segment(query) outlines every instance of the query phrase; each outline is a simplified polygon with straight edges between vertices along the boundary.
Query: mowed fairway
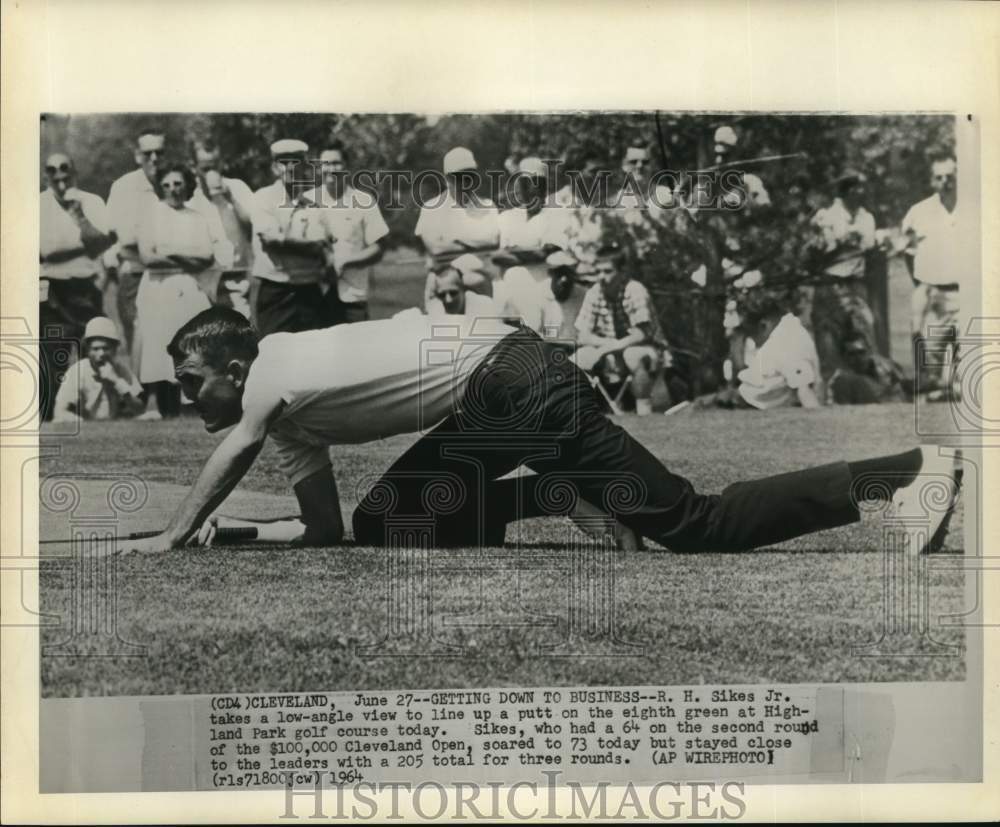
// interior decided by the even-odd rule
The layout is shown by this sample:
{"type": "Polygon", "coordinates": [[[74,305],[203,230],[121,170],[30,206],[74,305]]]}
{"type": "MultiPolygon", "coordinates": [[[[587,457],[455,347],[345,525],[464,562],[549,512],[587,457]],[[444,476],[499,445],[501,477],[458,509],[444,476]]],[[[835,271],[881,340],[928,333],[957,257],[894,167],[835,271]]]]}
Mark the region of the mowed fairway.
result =
{"type": "MultiPolygon", "coordinates": [[[[117,625],[119,638],[145,646],[144,657],[63,657],[42,650],[42,694],[59,696],[503,686],[867,681],[960,679],[965,675],[964,640],[956,628],[939,628],[939,617],[971,608],[963,573],[934,566],[930,578],[930,621],[933,639],[952,646],[943,656],[861,657],[851,650],[880,636],[884,609],[880,519],[867,515],[863,523],[751,553],[680,555],[658,549],[613,555],[610,602],[597,600],[597,590],[572,589],[573,529],[562,519],[525,521],[502,549],[396,552],[350,545],[318,550],[230,547],[118,558],[117,625]],[[426,622],[410,638],[397,634],[418,606],[426,622]],[[598,634],[604,623],[618,640],[598,634]]],[[[730,482],[814,464],[903,450],[914,444],[912,407],[887,406],[800,411],[687,413],[672,417],[621,418],[620,422],[665,462],[705,491],[718,491],[730,482]]],[[[78,438],[45,438],[62,449],[42,462],[42,476],[125,472],[140,475],[151,488],[147,528],[162,526],[166,514],[155,502],[156,483],[189,483],[218,439],[204,433],[197,419],[162,423],[124,422],[86,425],[78,438]]],[[[333,456],[347,524],[362,479],[385,469],[413,438],[397,438],[369,445],[334,449],[333,456]]],[[[66,619],[72,606],[74,566],[65,560],[42,562],[41,609],[66,619]]],[[[269,445],[241,486],[240,516],[254,516],[252,493],[289,494],[269,445]]],[[[42,646],[67,640],[66,622],[43,629],[42,646]]],[[[948,549],[962,550],[962,507],[952,523],[948,549]]],[[[102,655],[104,637],[78,642],[102,655]]],[[[259,516],[276,516],[273,495],[259,516]]],[[[938,405],[930,413],[944,422],[948,407],[938,405]]]]}

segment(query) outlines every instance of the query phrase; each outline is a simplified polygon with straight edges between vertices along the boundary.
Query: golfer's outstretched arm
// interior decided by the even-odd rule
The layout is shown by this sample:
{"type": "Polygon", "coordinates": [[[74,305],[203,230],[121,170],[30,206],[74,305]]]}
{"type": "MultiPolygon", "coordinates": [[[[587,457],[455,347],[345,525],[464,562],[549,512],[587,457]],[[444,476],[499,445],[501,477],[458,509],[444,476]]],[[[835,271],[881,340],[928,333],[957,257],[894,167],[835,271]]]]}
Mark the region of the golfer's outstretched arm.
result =
{"type": "Polygon", "coordinates": [[[171,549],[182,546],[235,487],[249,469],[259,453],[266,437],[269,423],[278,410],[270,411],[257,406],[244,411],[241,420],[223,440],[208,459],[193,487],[178,509],[164,533],[164,541],[171,549]]]}

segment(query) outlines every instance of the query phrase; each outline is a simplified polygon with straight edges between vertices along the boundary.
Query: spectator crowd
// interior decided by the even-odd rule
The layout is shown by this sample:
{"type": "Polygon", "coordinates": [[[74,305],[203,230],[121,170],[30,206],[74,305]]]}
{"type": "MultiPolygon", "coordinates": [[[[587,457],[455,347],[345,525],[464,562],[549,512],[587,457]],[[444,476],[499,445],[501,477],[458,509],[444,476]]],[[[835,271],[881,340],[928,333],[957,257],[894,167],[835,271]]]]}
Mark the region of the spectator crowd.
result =
{"type": "MultiPolygon", "coordinates": [[[[650,254],[663,227],[683,236],[713,224],[726,242],[721,262],[704,261],[690,273],[690,292],[707,289],[708,267],[719,266],[723,276],[727,352],[717,360],[722,387],[693,401],[698,405],[758,408],[880,402],[912,393],[901,368],[880,350],[867,270],[874,254],[903,257],[912,279],[912,335],[939,357],[920,361],[918,386],[938,399],[948,395],[948,347],[954,347],[960,285],[956,163],[952,157],[928,159],[928,197],[912,206],[899,228],[878,228],[866,205],[866,173],[850,168],[828,185],[827,204],[816,211],[802,256],[809,276],[792,285],[774,282],[730,216],[768,216],[780,193],[768,191],[766,176],[738,169],[737,185],[711,195],[695,176],[683,175],[668,184],[651,179],[649,147],[627,146],[620,159],[620,188],[610,194],[595,186],[607,165],[603,149],[585,144],[569,155],[564,186],[555,187],[548,163],[533,155],[509,162],[508,172],[516,184],[498,204],[464,183],[482,172],[471,149],[457,146],[444,155],[440,171],[446,186],[440,197],[423,205],[413,232],[427,265],[422,304],[401,314],[501,316],[562,344],[575,362],[590,374],[613,414],[633,407],[638,415],[671,408],[692,396],[692,384],[676,362],[669,320],[659,314],[650,288],[631,268],[650,254]],[[631,256],[609,228],[617,220],[626,229],[631,256]]],[[[389,230],[376,196],[351,186],[351,148],[335,140],[317,148],[290,137],[270,144],[272,182],[256,191],[227,173],[226,159],[210,143],[195,143],[181,160],[157,127],[140,128],[130,149],[136,168],[112,182],[107,200],[76,188],[74,159],[60,151],[46,157],[40,208],[40,319],[42,360],[41,414],[44,420],[101,419],[134,416],[146,421],[178,416],[184,405],[165,346],[184,323],[211,304],[225,304],[251,318],[261,336],[368,320],[374,268],[386,252],[389,230]],[[305,168],[316,168],[316,181],[301,177],[305,168]]],[[[714,130],[714,171],[726,169],[740,139],[732,126],[714,130]]]]}

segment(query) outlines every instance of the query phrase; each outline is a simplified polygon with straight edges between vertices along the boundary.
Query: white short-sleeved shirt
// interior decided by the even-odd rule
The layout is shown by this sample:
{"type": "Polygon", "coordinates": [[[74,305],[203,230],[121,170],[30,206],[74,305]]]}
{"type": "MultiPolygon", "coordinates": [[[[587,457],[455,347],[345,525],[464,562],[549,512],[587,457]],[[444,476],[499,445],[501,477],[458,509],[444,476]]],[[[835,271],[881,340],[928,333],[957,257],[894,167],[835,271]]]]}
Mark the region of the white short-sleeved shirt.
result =
{"type": "Polygon", "coordinates": [[[421,208],[415,231],[428,247],[432,244],[442,245],[460,242],[472,249],[489,249],[498,247],[500,234],[498,211],[491,201],[483,198],[478,205],[470,207],[460,207],[450,193],[445,193],[421,208]]]}
{"type": "MultiPolygon", "coordinates": [[[[137,168],[117,179],[111,186],[107,207],[110,216],[111,224],[117,235],[119,248],[134,248],[137,244],[142,222],[150,213],[150,207],[159,201],[154,187],[142,170],[137,168]]],[[[145,269],[144,265],[136,259],[122,258],[121,267],[122,272],[140,273],[145,269]]]]}
{"type": "Polygon", "coordinates": [[[90,420],[114,419],[121,415],[129,397],[137,405],[142,393],[142,387],[125,364],[113,363],[117,378],[112,382],[103,379],[97,374],[88,357],[83,357],[69,367],[58,390],[54,407],[54,421],[63,421],[77,417],[90,420]]]}
{"type": "Polygon", "coordinates": [[[502,337],[514,330],[496,320],[457,316],[433,319],[415,313],[392,319],[364,322],[299,333],[278,333],[264,338],[247,377],[243,401],[244,410],[258,402],[269,409],[285,403],[269,432],[279,451],[280,464],[293,485],[329,465],[329,445],[363,443],[395,435],[424,431],[438,424],[460,406],[468,377],[502,337]]]}
{"type": "Polygon", "coordinates": [[[902,228],[904,233],[911,229],[915,232],[917,239],[914,255],[914,278],[921,283],[932,285],[958,283],[962,281],[961,274],[955,271],[961,260],[959,232],[959,207],[950,212],[944,206],[939,195],[935,194],[912,206],[903,219],[902,228]]]}
{"type": "Polygon", "coordinates": [[[558,247],[563,247],[565,242],[564,221],[561,214],[563,207],[553,206],[543,208],[533,216],[529,216],[527,210],[522,207],[503,211],[499,215],[500,247],[505,248],[540,249],[546,244],[552,244],[558,247]]]}
{"type": "MultiPolygon", "coordinates": [[[[40,194],[40,254],[44,256],[81,247],[82,239],[80,228],[76,221],[59,203],[51,190],[47,189],[40,194]]],[[[102,269],[102,262],[82,253],[72,259],[58,263],[42,262],[40,273],[42,278],[57,280],[93,276],[102,269]]],[[[100,232],[107,233],[110,228],[109,217],[103,200],[97,195],[77,190],[82,211],[87,220],[100,232]]]]}
{"type": "Polygon", "coordinates": [[[797,317],[788,312],[780,321],[766,341],[748,360],[748,367],[739,372],[739,393],[748,404],[762,410],[797,404],[797,390],[815,383],[819,376],[819,360],[813,339],[797,317]]]}
{"type": "Polygon", "coordinates": [[[369,295],[369,288],[372,270],[371,266],[341,268],[340,262],[384,238],[390,232],[373,195],[346,187],[337,201],[322,187],[307,193],[306,197],[320,205],[320,219],[333,245],[335,264],[338,273],[337,282],[338,295],[341,301],[350,303],[367,302],[369,295]]]}
{"type": "MultiPolygon", "coordinates": [[[[875,246],[876,240],[876,224],[874,216],[860,206],[853,217],[840,198],[835,198],[830,207],[817,211],[812,221],[822,232],[828,250],[835,250],[852,233],[858,233],[859,239],[855,245],[857,252],[863,252],[875,246]]],[[[865,261],[863,256],[859,255],[830,265],[825,272],[830,275],[841,277],[855,277],[865,275],[865,261]]],[[[850,245],[845,244],[842,252],[845,257],[850,251],[850,245]]]]}
{"type": "Polygon", "coordinates": [[[252,275],[269,281],[296,284],[313,284],[322,282],[325,277],[325,262],[321,257],[290,251],[266,254],[259,234],[279,231],[305,240],[320,241],[327,237],[319,206],[292,206],[284,185],[279,179],[254,193],[254,208],[252,213],[254,261],[252,275]]]}

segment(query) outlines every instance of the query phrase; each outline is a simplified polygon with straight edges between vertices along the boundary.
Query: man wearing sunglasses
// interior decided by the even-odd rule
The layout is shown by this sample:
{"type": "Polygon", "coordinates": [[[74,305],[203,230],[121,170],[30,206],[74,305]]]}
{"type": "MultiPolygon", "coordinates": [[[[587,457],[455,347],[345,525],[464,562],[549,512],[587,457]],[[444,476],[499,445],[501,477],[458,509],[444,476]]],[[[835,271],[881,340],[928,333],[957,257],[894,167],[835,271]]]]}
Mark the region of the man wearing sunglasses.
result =
{"type": "Polygon", "coordinates": [[[159,199],[156,187],[157,174],[165,160],[165,137],[161,129],[151,126],[139,128],[134,149],[134,157],[137,168],[119,178],[112,184],[108,200],[108,207],[112,225],[118,237],[118,294],[117,301],[119,317],[130,357],[134,350],[134,337],[137,312],[136,305],[139,283],[145,268],[139,257],[138,244],[140,225],[159,199]]]}
{"type": "Polygon", "coordinates": [[[45,171],[47,186],[40,196],[40,292],[39,315],[42,355],[50,369],[45,371],[40,396],[42,419],[47,420],[51,418],[58,380],[54,367],[62,361],[56,352],[71,347],[74,340],[78,345],[89,320],[102,314],[102,285],[98,283],[103,276],[102,255],[114,242],[104,202],[99,196],[76,189],[76,171],[72,160],[64,153],[55,153],[46,160],[45,171]]]}

